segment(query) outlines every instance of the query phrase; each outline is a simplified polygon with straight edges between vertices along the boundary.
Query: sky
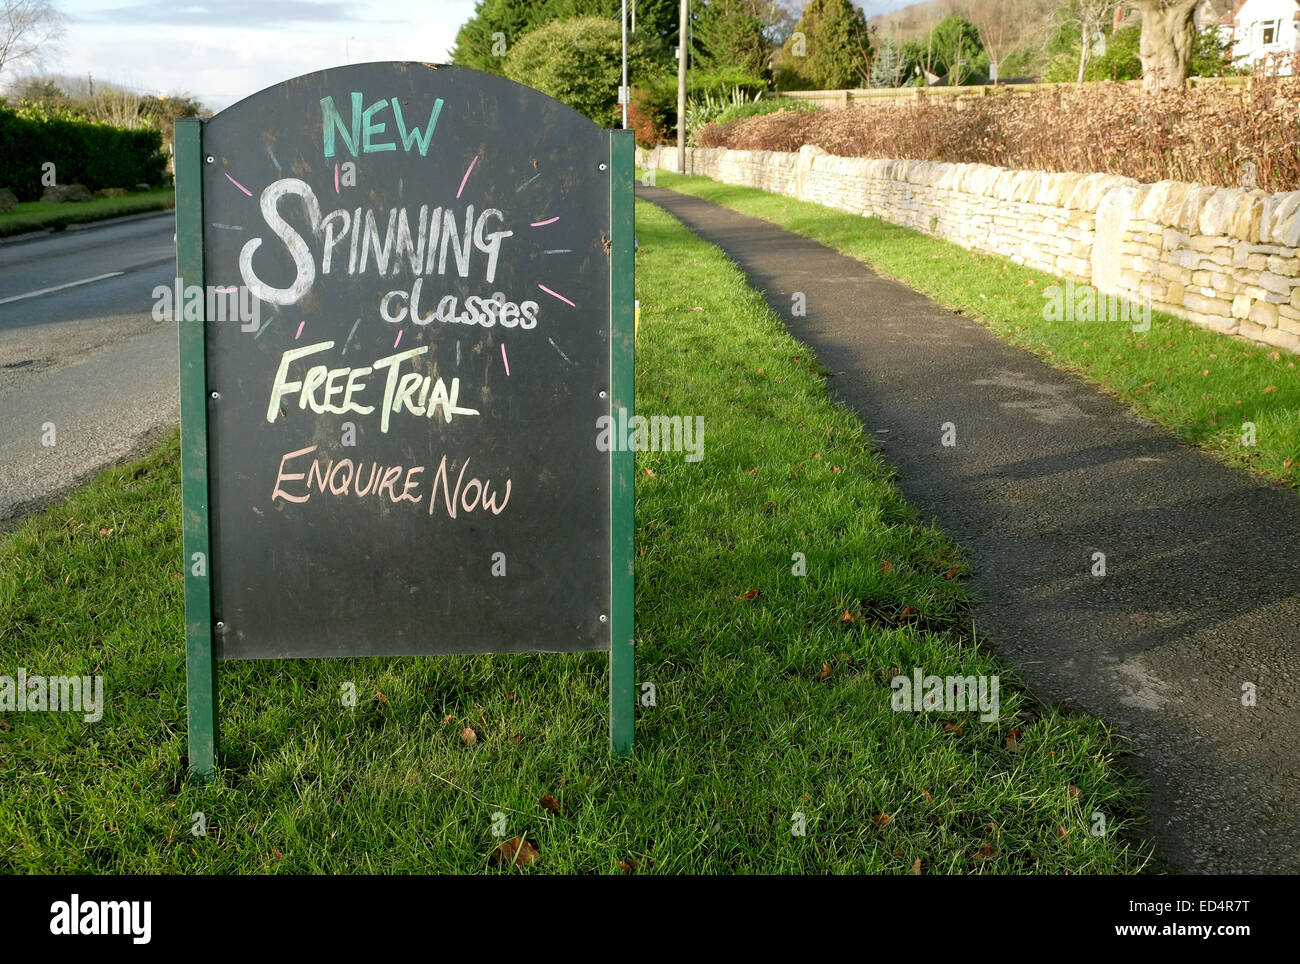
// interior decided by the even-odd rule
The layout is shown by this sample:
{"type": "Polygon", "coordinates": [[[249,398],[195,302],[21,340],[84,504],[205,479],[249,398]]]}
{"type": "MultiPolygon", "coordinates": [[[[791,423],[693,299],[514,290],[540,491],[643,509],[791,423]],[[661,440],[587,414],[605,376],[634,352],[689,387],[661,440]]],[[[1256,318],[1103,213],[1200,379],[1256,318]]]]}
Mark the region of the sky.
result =
{"type": "MultiPolygon", "coordinates": [[[[265,87],[308,72],[351,62],[390,60],[447,61],[460,25],[472,15],[475,0],[165,0],[54,0],[69,20],[60,48],[46,63],[41,72],[93,77],[145,93],[187,92],[216,111],[265,87]]],[[[867,0],[859,3],[869,16],[908,5],[909,0],[867,0]]]]}

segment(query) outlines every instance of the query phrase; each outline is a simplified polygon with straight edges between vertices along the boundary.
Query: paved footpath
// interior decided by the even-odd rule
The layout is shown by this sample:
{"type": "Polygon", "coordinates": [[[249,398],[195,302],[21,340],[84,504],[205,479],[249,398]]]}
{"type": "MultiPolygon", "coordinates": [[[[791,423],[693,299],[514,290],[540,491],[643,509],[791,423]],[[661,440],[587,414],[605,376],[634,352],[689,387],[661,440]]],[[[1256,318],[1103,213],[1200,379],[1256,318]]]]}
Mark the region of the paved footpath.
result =
{"type": "Polygon", "coordinates": [[[981,600],[976,627],[1043,699],[1106,719],[1135,743],[1163,871],[1300,873],[1300,492],[1259,481],[1212,459],[1077,379],[1000,340],[982,327],[816,242],[699,199],[662,189],[638,188],[638,194],[669,211],[739,264],[796,336],[817,351],[837,396],[855,410],[900,476],[900,486],[913,505],[970,548],[977,571],[971,585],[981,600]],[[806,317],[790,316],[794,292],[806,295],[806,317]],[[941,446],[942,424],[955,424],[957,446],[941,446]],[[1257,706],[1242,706],[1243,683],[1257,686],[1257,706]],[[1091,575],[1096,552],[1105,553],[1106,576],[1091,575]]]}

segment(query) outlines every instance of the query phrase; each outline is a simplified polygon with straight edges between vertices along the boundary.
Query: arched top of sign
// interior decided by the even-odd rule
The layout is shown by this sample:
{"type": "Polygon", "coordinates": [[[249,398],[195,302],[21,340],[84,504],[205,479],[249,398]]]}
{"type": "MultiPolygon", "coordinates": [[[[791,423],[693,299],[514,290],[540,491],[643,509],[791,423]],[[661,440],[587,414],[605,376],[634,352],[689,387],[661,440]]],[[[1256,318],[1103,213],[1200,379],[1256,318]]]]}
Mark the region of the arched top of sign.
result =
{"type": "MultiPolygon", "coordinates": [[[[291,89],[315,90],[320,88],[353,85],[351,90],[363,92],[364,109],[375,109],[371,117],[387,125],[387,133],[395,132],[396,114],[382,108],[381,84],[394,92],[388,96],[433,96],[454,110],[457,97],[463,104],[484,97],[532,112],[529,117],[532,123],[568,123],[597,130],[602,129],[584,115],[558,100],[535,89],[498,75],[453,65],[405,61],[380,61],[345,65],[307,73],[270,86],[247,96],[215,114],[213,119],[271,107],[291,89]]],[[[411,124],[406,130],[422,125],[405,116],[411,124]]],[[[350,103],[335,106],[346,109],[350,103]]]]}

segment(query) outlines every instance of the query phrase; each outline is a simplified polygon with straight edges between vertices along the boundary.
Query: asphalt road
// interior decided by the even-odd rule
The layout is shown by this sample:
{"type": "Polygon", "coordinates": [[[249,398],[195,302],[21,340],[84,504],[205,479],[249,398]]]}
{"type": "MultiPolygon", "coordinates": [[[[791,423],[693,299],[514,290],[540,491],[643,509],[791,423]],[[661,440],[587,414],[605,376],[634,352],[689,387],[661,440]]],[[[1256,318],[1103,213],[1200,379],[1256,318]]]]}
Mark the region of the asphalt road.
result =
{"type": "Polygon", "coordinates": [[[968,547],[977,570],[971,586],[983,601],[976,613],[976,628],[1045,700],[1107,719],[1137,746],[1137,765],[1149,788],[1148,811],[1165,869],[1184,872],[1300,873],[1300,539],[1300,493],[1253,478],[1188,446],[1082,381],[1051,367],[901,284],[882,279],[861,263],[768,223],[665,189],[638,189],[638,194],[665,208],[737,262],[797,337],[812,347],[829,371],[832,390],[858,414],[892,466],[909,501],[968,547]],[[794,292],[806,294],[806,317],[790,316],[794,292]],[[942,425],[952,422],[958,444],[942,446],[942,425]],[[1256,706],[1243,706],[1243,684],[1256,686],[1256,706]],[[1096,552],[1106,554],[1106,575],[1092,574],[1096,552]]]}
{"type": "Polygon", "coordinates": [[[104,465],[137,453],[179,418],[176,323],[152,319],[154,287],[174,284],[174,221],[168,213],[0,244],[0,453],[0,530],[8,526],[25,511],[52,499],[104,465]]]}

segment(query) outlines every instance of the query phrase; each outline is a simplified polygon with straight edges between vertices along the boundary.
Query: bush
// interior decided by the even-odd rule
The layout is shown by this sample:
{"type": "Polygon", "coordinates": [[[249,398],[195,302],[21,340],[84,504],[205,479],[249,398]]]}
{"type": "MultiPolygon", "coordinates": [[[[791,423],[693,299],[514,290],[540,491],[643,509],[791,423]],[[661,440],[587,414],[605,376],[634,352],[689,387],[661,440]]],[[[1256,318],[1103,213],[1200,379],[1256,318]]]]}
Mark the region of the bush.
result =
{"type": "MultiPolygon", "coordinates": [[[[553,21],[526,34],[511,47],[505,63],[505,76],[556,98],[605,127],[621,126],[621,110],[617,95],[618,79],[621,74],[621,27],[618,22],[597,17],[580,17],[575,19],[553,21]]],[[[645,76],[657,70],[648,45],[634,34],[629,36],[629,76],[645,76]]]]}
{"type": "Polygon", "coordinates": [[[105,188],[130,187],[142,182],[156,186],[164,182],[167,159],[161,150],[162,138],[157,130],[147,129],[125,130],[107,125],[66,118],[41,119],[20,115],[16,110],[0,107],[0,171],[5,182],[0,186],[12,189],[21,201],[38,201],[44,189],[42,182],[43,166],[47,161],[54,164],[57,184],[80,183],[93,191],[105,188]]]}
{"type": "Polygon", "coordinates": [[[815,111],[821,108],[816,104],[783,97],[773,97],[729,107],[714,119],[714,123],[722,124],[749,117],[769,114],[784,110],[799,111],[815,111]]]}
{"type": "Polygon", "coordinates": [[[794,152],[807,143],[841,156],[921,159],[1056,172],[1110,173],[1148,182],[1171,180],[1230,187],[1242,186],[1244,165],[1253,164],[1258,187],[1269,192],[1300,191],[1300,146],[1294,138],[1294,119],[1300,111],[1300,74],[1256,77],[1250,87],[1205,83],[1186,89],[1146,92],[1136,86],[1102,83],[1017,94],[1011,87],[960,103],[930,98],[808,111],[784,111],[708,125],[699,133],[702,146],[794,152]]]}
{"type": "MultiPolygon", "coordinates": [[[[628,121],[636,132],[636,141],[646,147],[671,140],[675,142],[677,122],[677,75],[665,73],[649,81],[633,87],[628,121]]],[[[687,103],[709,100],[724,101],[726,107],[732,106],[732,98],[742,98],[747,101],[755,100],[768,91],[770,86],[764,79],[736,70],[721,71],[692,71],[688,76],[687,103]]]]}

